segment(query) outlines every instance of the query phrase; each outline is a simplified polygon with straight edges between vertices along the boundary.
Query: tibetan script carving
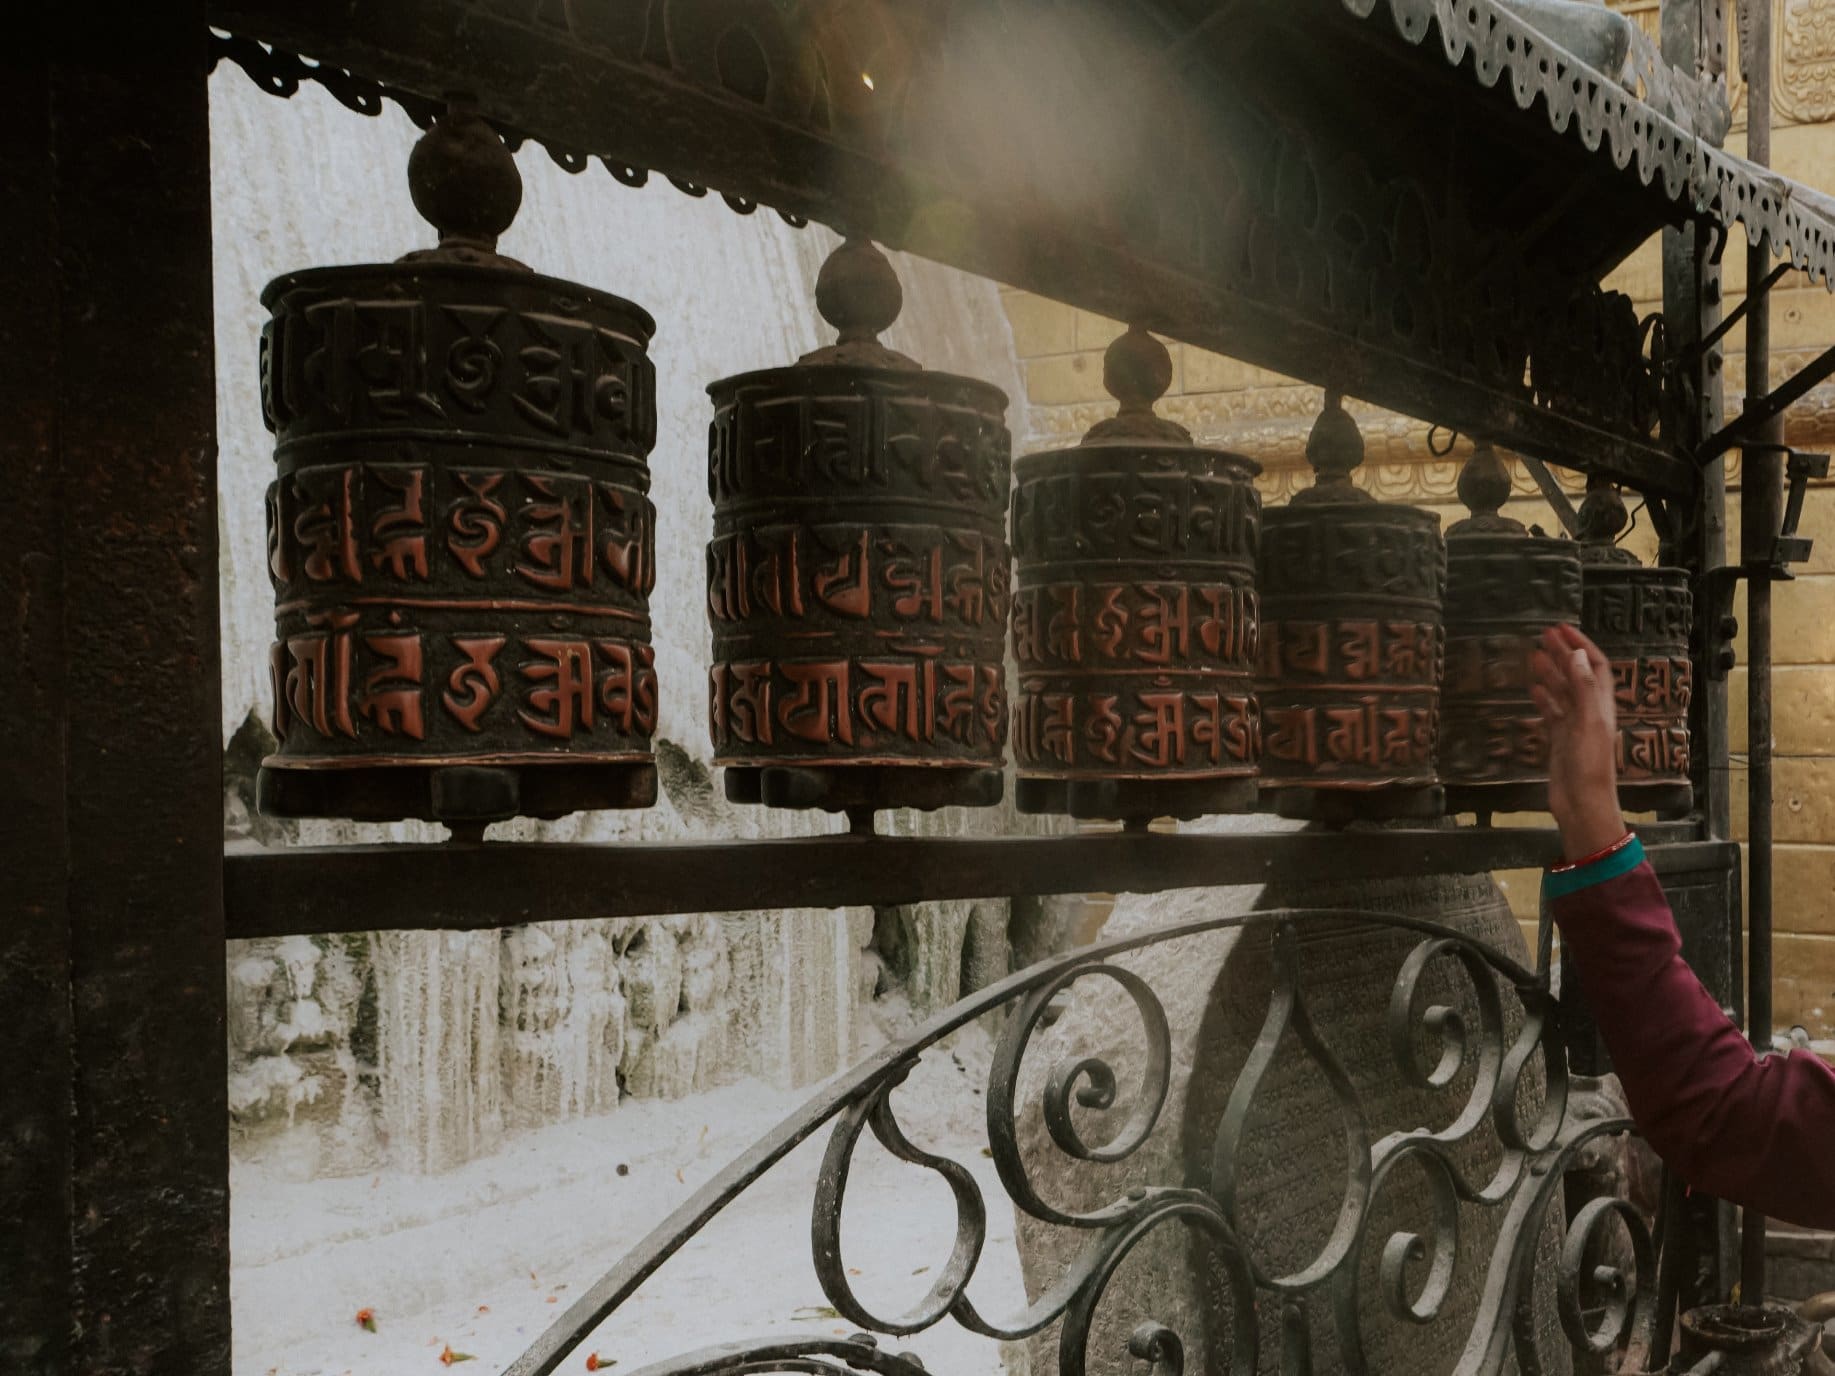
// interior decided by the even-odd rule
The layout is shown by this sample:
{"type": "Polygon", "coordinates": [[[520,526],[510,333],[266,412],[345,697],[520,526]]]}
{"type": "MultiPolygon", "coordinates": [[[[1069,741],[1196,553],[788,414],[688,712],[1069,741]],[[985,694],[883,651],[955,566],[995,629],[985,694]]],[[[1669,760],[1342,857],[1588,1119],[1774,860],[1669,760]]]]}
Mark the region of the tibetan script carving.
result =
{"type": "MultiPolygon", "coordinates": [[[[707,607],[714,634],[708,717],[717,762],[730,769],[933,766],[999,768],[1010,727],[1001,646],[1008,618],[1011,560],[1001,523],[1010,481],[1010,439],[1003,423],[1005,396],[986,383],[925,371],[809,364],[716,382],[708,471],[716,518],[707,553],[707,607]]],[[[897,784],[888,782],[881,806],[898,806],[897,784]]]]}
{"type": "MultiPolygon", "coordinates": [[[[655,581],[655,518],[645,457],[655,438],[654,374],[645,349],[653,324],[641,310],[615,298],[516,269],[427,262],[311,271],[278,279],[263,297],[273,314],[263,334],[262,375],[266,419],[277,435],[277,476],[268,493],[268,558],[277,601],[273,724],[279,744],[268,771],[351,771],[351,796],[325,810],[368,810],[363,771],[469,764],[521,769],[557,763],[647,766],[659,701],[647,603],[655,581]]],[[[579,806],[617,806],[623,784],[577,795],[579,806]]]]}
{"type": "Polygon", "coordinates": [[[1689,709],[1693,693],[1693,666],[1690,657],[1691,597],[1684,570],[1611,563],[1589,563],[1584,570],[1583,628],[1609,659],[1619,724],[1618,759],[1620,787],[1630,808],[1685,806],[1689,793],[1689,709]]]}
{"type": "Polygon", "coordinates": [[[1447,640],[1438,772],[1448,787],[1491,789],[1500,804],[1527,808],[1543,803],[1547,772],[1547,742],[1530,694],[1529,661],[1543,629],[1552,624],[1578,624],[1582,611],[1582,576],[1579,548],[1574,542],[1515,533],[1455,533],[1447,539],[1449,573],[1445,621],[1447,640]],[[1497,790],[1516,790],[1508,799],[1497,790]]]}
{"type": "Polygon", "coordinates": [[[1321,502],[1267,512],[1262,557],[1262,699],[1264,788],[1323,790],[1425,789],[1434,785],[1439,725],[1439,693],[1444,647],[1441,610],[1446,576],[1445,546],[1432,513],[1375,503],[1321,502]]]}
{"type": "Polygon", "coordinates": [[[1034,455],[1020,462],[1012,522],[1017,575],[1011,630],[1020,686],[1014,715],[1021,807],[1030,810],[1074,810],[1060,785],[1066,781],[1131,781],[1144,786],[1104,794],[1108,813],[1228,810],[1253,802],[1261,719],[1254,683],[1259,651],[1259,610],[1255,582],[1261,512],[1252,463],[1233,454],[1181,445],[1092,440],[1077,448],[1034,455]],[[1175,807],[1145,785],[1204,782],[1219,787],[1181,794],[1175,807]]]}

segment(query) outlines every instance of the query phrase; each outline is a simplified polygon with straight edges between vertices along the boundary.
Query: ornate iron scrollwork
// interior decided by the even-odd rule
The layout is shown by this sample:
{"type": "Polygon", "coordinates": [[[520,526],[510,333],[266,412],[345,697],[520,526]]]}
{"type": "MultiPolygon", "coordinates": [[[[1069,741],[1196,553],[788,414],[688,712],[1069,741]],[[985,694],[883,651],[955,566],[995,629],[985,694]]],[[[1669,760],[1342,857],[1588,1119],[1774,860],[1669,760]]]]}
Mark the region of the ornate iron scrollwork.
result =
{"type": "MultiPolygon", "coordinates": [[[[1570,1228],[1546,1297],[1534,1273],[1566,1170],[1600,1138],[1630,1130],[1624,1119],[1570,1121],[1563,1041],[1546,968],[1534,970],[1430,920],[1343,911],[1283,911],[1178,922],[1057,957],[968,998],[824,1092],[711,1182],[568,1312],[512,1369],[511,1376],[547,1374],[695,1233],[804,1140],[831,1126],[811,1208],[812,1253],[823,1297],[862,1334],[717,1347],[644,1369],[643,1376],[736,1376],[740,1373],[865,1371],[916,1376],[922,1364],[882,1343],[950,1323],[991,1340],[1018,1341],[1057,1326],[1056,1359],[1062,1376],[1079,1376],[1121,1354],[1091,1349],[1099,1312],[1130,1255],[1169,1228],[1203,1239],[1216,1259],[1215,1292],[1242,1320],[1231,1325],[1226,1366],[1236,1376],[1255,1376],[1276,1343],[1282,1370],[1309,1372],[1313,1342],[1330,1339],[1343,1370],[1364,1373],[1363,1326],[1375,1311],[1404,1326],[1440,1324],[1456,1272],[1482,1272],[1482,1297],[1464,1340],[1459,1376],[1490,1376],[1512,1355],[1529,1376],[1566,1368],[1537,1350],[1536,1313],[1551,1302],[1574,1349],[1599,1354],[1647,1341],[1655,1303],[1651,1236],[1641,1213],[1610,1198],[1586,1205],[1570,1228]],[[1152,946],[1227,936],[1268,945],[1268,994],[1260,1031],[1238,1073],[1213,1144],[1208,1180],[1134,1183],[1094,1208],[1063,1207],[1048,1200],[1015,1123],[1027,1112],[1041,1114],[1049,1152],[1097,1168],[1130,1164],[1160,1125],[1171,1079],[1171,1031],[1159,992],[1129,961],[1152,946]],[[1007,1010],[986,1083],[987,1148],[1003,1191],[1019,1215],[1082,1239],[1069,1262],[1014,1316],[984,1314],[967,1292],[988,1245],[989,1201],[973,1171],[918,1144],[900,1121],[893,1093],[947,1035],[996,1010],[1007,1010]],[[1294,1265],[1270,1266],[1239,1217],[1240,1161],[1258,1126],[1270,1066],[1291,1047],[1328,1086],[1344,1147],[1345,1177],[1335,1227],[1294,1265]],[[1373,1135],[1357,1087],[1339,1063],[1329,1028],[1318,1025],[1300,954],[1303,933],[1343,926],[1382,928],[1415,941],[1394,976],[1386,1012],[1387,1053],[1402,1080],[1446,1097],[1443,1124],[1373,1135]],[[939,1176],[955,1201],[950,1257],[908,1312],[883,1315],[860,1299],[842,1245],[840,1219],[858,1149],[868,1136],[897,1159],[939,1176]],[[1078,1006],[1067,994],[1103,985],[1132,1026],[1125,1064],[1055,1039],[1078,1006]],[[1404,1174],[1415,1180],[1419,1222],[1397,1223],[1376,1204],[1404,1174]],[[1460,1210],[1477,1208],[1498,1219],[1494,1247],[1476,1252],[1459,1226],[1460,1210]],[[1597,1243],[1611,1229],[1629,1235],[1616,1270],[1601,1261],[1597,1243]],[[1492,1145],[1481,1161],[1466,1150],[1481,1138],[1492,1145]]],[[[1105,1316],[1100,1329],[1159,1373],[1179,1373],[1204,1345],[1166,1314],[1105,1316]]]]}

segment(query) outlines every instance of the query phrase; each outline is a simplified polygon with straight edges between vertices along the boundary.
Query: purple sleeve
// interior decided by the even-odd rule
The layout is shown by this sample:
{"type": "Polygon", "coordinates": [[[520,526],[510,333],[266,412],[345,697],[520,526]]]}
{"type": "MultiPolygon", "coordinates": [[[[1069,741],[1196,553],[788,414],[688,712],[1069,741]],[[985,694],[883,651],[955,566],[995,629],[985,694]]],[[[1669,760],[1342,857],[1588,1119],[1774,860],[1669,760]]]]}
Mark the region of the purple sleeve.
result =
{"type": "Polygon", "coordinates": [[[1835,1071],[1807,1051],[1760,1059],[1682,959],[1680,938],[1660,884],[1647,862],[1591,884],[1577,871],[1570,891],[1548,899],[1561,931],[1564,968],[1578,978],[1640,1129],[1653,1147],[1689,1186],[1785,1221],[1812,1227],[1835,1227],[1835,1071]]]}

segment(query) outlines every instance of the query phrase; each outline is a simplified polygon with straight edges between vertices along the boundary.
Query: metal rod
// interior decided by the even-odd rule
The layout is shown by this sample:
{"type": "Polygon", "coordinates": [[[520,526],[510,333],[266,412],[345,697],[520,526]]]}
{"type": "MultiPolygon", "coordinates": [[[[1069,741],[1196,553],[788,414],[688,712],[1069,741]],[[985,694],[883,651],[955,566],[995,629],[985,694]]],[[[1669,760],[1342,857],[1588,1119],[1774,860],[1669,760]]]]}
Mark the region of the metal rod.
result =
{"type": "Polygon", "coordinates": [[[1767,295],[1771,289],[1794,269],[1794,263],[1787,259],[1775,267],[1758,287],[1727,314],[1695,347],[1696,353],[1704,353],[1728,334],[1747,314],[1754,301],[1767,295]]]}
{"type": "MultiPolygon", "coordinates": [[[[1761,1056],[1768,1052],[1772,1029],[1772,581],[1757,576],[1747,579],[1749,892],[1748,899],[1748,1035],[1761,1056]]],[[[1750,298],[1746,324],[1746,411],[1729,429],[1749,444],[1743,455],[1741,560],[1769,559],[1781,522],[1783,411],[1815,381],[1797,386],[1823,362],[1813,363],[1781,388],[1770,390],[1771,316],[1769,293],[1750,298]]],[[[1748,84],[1748,158],[1760,167],[1769,166],[1771,155],[1772,7],[1768,0],[1746,0],[1749,38],[1745,68],[1748,84]]],[[[1763,1216],[1746,1211],[1741,1230],[1741,1303],[1757,1306],[1764,1300],[1766,1224],[1763,1216]]],[[[1763,239],[1748,251],[1747,283],[1758,282],[1768,267],[1772,245],[1763,239]]],[[[1822,356],[1835,369],[1835,349],[1822,356]]]]}
{"type": "Polygon", "coordinates": [[[1668,1370],[1684,1266],[1693,1250],[1692,1230],[1685,1184],[1667,1165],[1662,1172],[1661,1202],[1658,1222],[1659,1268],[1654,1329],[1645,1369],[1651,1371],[1668,1370]]]}
{"type": "MultiPolygon", "coordinates": [[[[846,835],[707,843],[613,845],[465,843],[274,849],[236,845],[227,851],[225,892],[230,938],[384,930],[473,930],[551,920],[906,904],[934,900],[1092,893],[1151,893],[1183,888],[1254,884],[1307,874],[1344,873],[1383,877],[1433,873],[1470,874],[1540,866],[1558,857],[1557,833],[1540,829],[1376,829],[1234,836],[1115,832],[1050,837],[930,838],[846,835]]],[[[1691,843],[1694,823],[1655,823],[1638,827],[1660,873],[1728,865],[1730,845],[1691,843]]]]}
{"type": "Polygon", "coordinates": [[[1570,498],[1560,487],[1545,463],[1534,455],[1518,455],[1560,524],[1568,535],[1575,536],[1578,532],[1578,514],[1570,498]]]}
{"type": "MultiPolygon", "coordinates": [[[[1741,415],[1704,443],[1696,455],[1698,462],[1705,463],[1745,443],[1759,444],[1767,434],[1782,433],[1772,429],[1787,410],[1835,372],[1835,346],[1819,355],[1782,384],[1767,392],[1768,373],[1754,380],[1752,373],[1753,320],[1749,317],[1747,331],[1747,404],[1741,415]]],[[[1768,302],[1761,302],[1750,312],[1750,316],[1769,315],[1768,302]]],[[[1763,261],[1767,251],[1762,246],[1751,251],[1751,257],[1763,261]]],[[[1767,318],[1766,337],[1768,341],[1769,327],[1767,318]]]]}

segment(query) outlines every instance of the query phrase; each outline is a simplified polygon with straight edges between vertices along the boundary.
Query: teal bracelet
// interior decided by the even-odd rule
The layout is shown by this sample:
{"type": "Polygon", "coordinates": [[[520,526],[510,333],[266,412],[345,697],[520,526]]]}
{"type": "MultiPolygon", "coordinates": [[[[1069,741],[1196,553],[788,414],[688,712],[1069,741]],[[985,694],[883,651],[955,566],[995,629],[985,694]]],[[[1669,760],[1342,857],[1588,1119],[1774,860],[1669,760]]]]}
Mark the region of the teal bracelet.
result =
{"type": "Polygon", "coordinates": [[[1577,868],[1552,872],[1545,875],[1543,883],[1543,896],[1547,899],[1562,898],[1631,872],[1644,863],[1646,856],[1640,840],[1633,836],[1628,843],[1616,849],[1601,859],[1577,868]]]}

